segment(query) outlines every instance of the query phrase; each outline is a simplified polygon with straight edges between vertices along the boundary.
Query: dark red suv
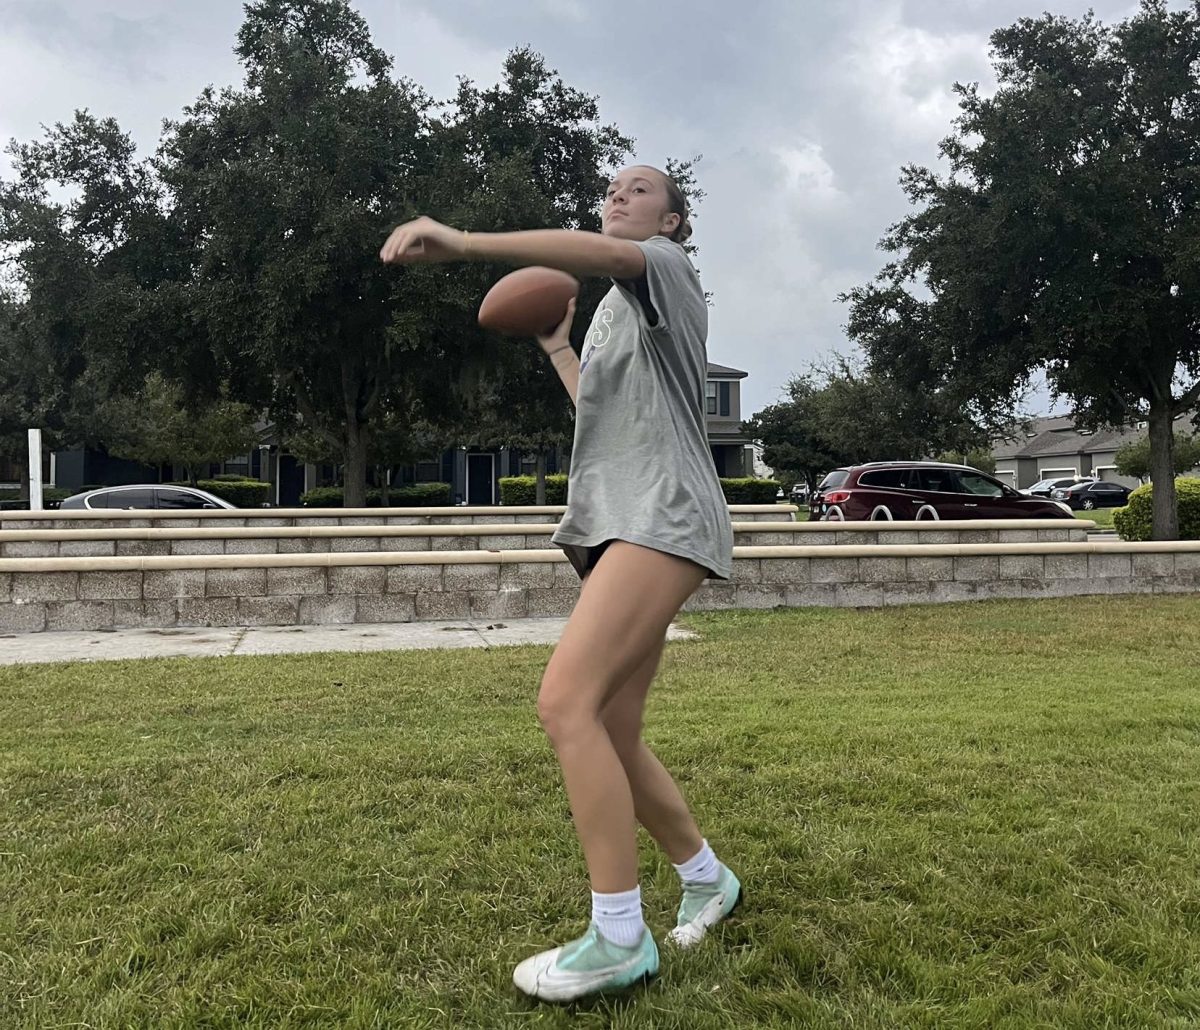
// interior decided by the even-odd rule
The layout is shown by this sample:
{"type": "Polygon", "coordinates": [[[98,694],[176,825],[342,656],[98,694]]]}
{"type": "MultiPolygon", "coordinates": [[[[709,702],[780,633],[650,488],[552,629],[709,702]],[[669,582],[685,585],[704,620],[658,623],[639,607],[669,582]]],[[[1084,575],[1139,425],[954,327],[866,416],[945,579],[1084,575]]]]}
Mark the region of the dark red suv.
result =
{"type": "Polygon", "coordinates": [[[837,470],[828,474],[818,487],[810,503],[811,518],[828,521],[906,521],[1008,518],[1038,518],[1071,519],[1074,515],[1068,506],[1057,501],[1026,496],[988,475],[970,467],[933,462],[878,462],[837,470]]]}

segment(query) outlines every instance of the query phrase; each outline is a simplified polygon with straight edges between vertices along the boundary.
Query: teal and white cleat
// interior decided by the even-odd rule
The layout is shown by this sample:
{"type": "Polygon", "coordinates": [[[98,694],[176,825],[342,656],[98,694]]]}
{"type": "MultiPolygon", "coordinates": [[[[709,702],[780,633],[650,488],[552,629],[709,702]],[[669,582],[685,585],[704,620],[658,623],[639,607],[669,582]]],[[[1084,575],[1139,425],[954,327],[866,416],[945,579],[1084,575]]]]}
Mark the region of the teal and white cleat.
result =
{"type": "Polygon", "coordinates": [[[612,943],[602,936],[594,923],[583,936],[563,946],[540,953],[522,961],[514,970],[513,981],[518,989],[529,996],[552,1002],[566,1002],[590,995],[622,989],[657,976],[659,966],[658,950],[650,933],[645,931],[639,943],[627,948],[612,943]]]}
{"type": "Polygon", "coordinates": [[[677,926],[667,934],[667,941],[681,948],[690,948],[701,942],[709,929],[728,916],[741,901],[742,893],[739,880],[729,868],[722,863],[717,880],[713,883],[684,883],[683,897],[677,915],[677,926]]]}

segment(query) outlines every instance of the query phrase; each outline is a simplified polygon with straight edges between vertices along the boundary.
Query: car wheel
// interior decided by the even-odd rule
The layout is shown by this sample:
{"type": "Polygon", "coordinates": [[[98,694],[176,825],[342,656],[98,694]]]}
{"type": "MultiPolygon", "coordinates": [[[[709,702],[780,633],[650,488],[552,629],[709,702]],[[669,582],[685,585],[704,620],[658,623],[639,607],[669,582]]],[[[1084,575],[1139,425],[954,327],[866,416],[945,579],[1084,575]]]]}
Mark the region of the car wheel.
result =
{"type": "Polygon", "coordinates": [[[1086,510],[1094,510],[1096,506],[1095,500],[1091,498],[1085,498],[1082,503],[1082,507],[1086,510]]]}

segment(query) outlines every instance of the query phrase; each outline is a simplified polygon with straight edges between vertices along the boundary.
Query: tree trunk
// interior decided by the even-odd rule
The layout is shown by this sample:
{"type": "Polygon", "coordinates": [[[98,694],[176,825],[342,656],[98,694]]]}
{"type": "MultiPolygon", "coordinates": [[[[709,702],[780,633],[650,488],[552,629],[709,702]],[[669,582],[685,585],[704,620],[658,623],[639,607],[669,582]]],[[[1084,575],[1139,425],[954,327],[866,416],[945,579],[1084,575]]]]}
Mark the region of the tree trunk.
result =
{"type": "Polygon", "coordinates": [[[14,466],[18,473],[18,499],[26,502],[30,499],[31,488],[29,470],[27,461],[15,460],[14,466]]]}
{"type": "Polygon", "coordinates": [[[546,455],[544,450],[539,450],[537,454],[536,461],[535,504],[543,507],[546,503],[546,455]]]}
{"type": "Polygon", "coordinates": [[[1173,406],[1169,394],[1165,399],[1151,399],[1148,419],[1152,492],[1152,540],[1178,540],[1179,532],[1174,466],[1173,406]]]}
{"type": "Polygon", "coordinates": [[[385,508],[390,507],[390,469],[383,466],[376,466],[376,472],[381,495],[381,507],[385,508]]]}
{"type": "Polygon", "coordinates": [[[341,385],[345,422],[343,452],[343,506],[349,508],[366,506],[369,421],[363,402],[364,384],[361,365],[348,355],[341,364],[341,385]]]}
{"type": "Polygon", "coordinates": [[[196,472],[195,467],[191,465],[186,465],[185,468],[188,480],[188,484],[193,488],[198,488],[198,478],[196,472]]]}
{"type": "Polygon", "coordinates": [[[367,437],[364,424],[357,420],[348,420],[344,444],[344,465],[343,470],[344,508],[366,507],[367,437]]]}

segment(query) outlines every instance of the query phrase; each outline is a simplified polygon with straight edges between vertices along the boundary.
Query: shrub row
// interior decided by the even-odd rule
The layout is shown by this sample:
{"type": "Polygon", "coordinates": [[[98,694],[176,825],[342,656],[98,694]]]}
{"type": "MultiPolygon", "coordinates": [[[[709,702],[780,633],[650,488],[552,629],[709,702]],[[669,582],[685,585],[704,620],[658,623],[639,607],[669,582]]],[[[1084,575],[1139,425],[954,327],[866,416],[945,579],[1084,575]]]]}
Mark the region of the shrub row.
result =
{"type": "MultiPolygon", "coordinates": [[[[235,475],[227,474],[208,479],[197,480],[196,487],[229,502],[236,507],[261,507],[269,501],[270,483],[256,479],[235,475]]],[[[191,486],[187,480],[178,480],[161,485],[191,486]]]]}
{"type": "MultiPolygon", "coordinates": [[[[775,504],[780,486],[778,481],[767,479],[743,478],[723,478],[719,481],[728,504],[775,504]]],[[[511,506],[535,504],[535,476],[515,476],[500,478],[501,504],[511,506]]],[[[567,501],[567,475],[547,475],[546,480],[546,504],[551,505],[565,505],[567,501]]]]}
{"type": "MultiPolygon", "coordinates": [[[[0,492],[0,511],[13,510],[24,510],[28,508],[28,501],[20,499],[20,490],[5,490],[0,492]]],[[[76,492],[60,488],[44,486],[43,491],[43,503],[47,509],[56,509],[64,499],[76,492]]]]}
{"type": "MultiPolygon", "coordinates": [[[[500,478],[500,504],[508,506],[530,506],[536,504],[536,476],[511,476],[500,478]]],[[[551,474],[546,476],[546,505],[562,506],[566,504],[568,477],[564,474],[551,474]]]]}
{"type": "MultiPolygon", "coordinates": [[[[407,486],[390,488],[388,492],[388,503],[390,507],[429,507],[448,506],[451,502],[451,483],[424,483],[407,486]]],[[[304,493],[299,500],[303,507],[327,508],[344,508],[344,490],[339,487],[321,487],[304,493]]],[[[382,507],[381,491],[375,487],[367,490],[365,503],[367,507],[382,507]]]]}
{"type": "MultiPolygon", "coordinates": [[[[232,475],[223,476],[198,481],[197,486],[239,507],[260,507],[269,500],[270,483],[232,475]]],[[[774,504],[780,484],[774,480],[743,478],[724,478],[720,480],[727,504],[774,504]]],[[[397,507],[448,506],[451,502],[452,485],[445,483],[426,483],[389,489],[389,506],[397,507]]],[[[535,504],[536,481],[534,476],[500,477],[501,504],[508,506],[529,506],[535,504]]],[[[344,507],[344,490],[338,487],[321,487],[301,495],[300,504],[305,507],[344,507]]],[[[568,476],[559,474],[546,476],[546,504],[560,506],[566,504],[568,476]]],[[[46,488],[43,494],[47,504],[59,502],[77,491],[46,488]]],[[[381,507],[381,490],[368,489],[365,503],[369,507],[381,507]]],[[[0,502],[16,502],[17,491],[2,491],[0,502]]]]}
{"type": "Polygon", "coordinates": [[[232,480],[225,478],[207,480],[197,480],[197,487],[225,500],[237,507],[260,507],[269,501],[271,483],[253,479],[232,480]]]}
{"type": "Polygon", "coordinates": [[[771,479],[743,478],[721,478],[721,484],[727,503],[732,504],[775,504],[781,485],[778,481],[771,479]]]}

